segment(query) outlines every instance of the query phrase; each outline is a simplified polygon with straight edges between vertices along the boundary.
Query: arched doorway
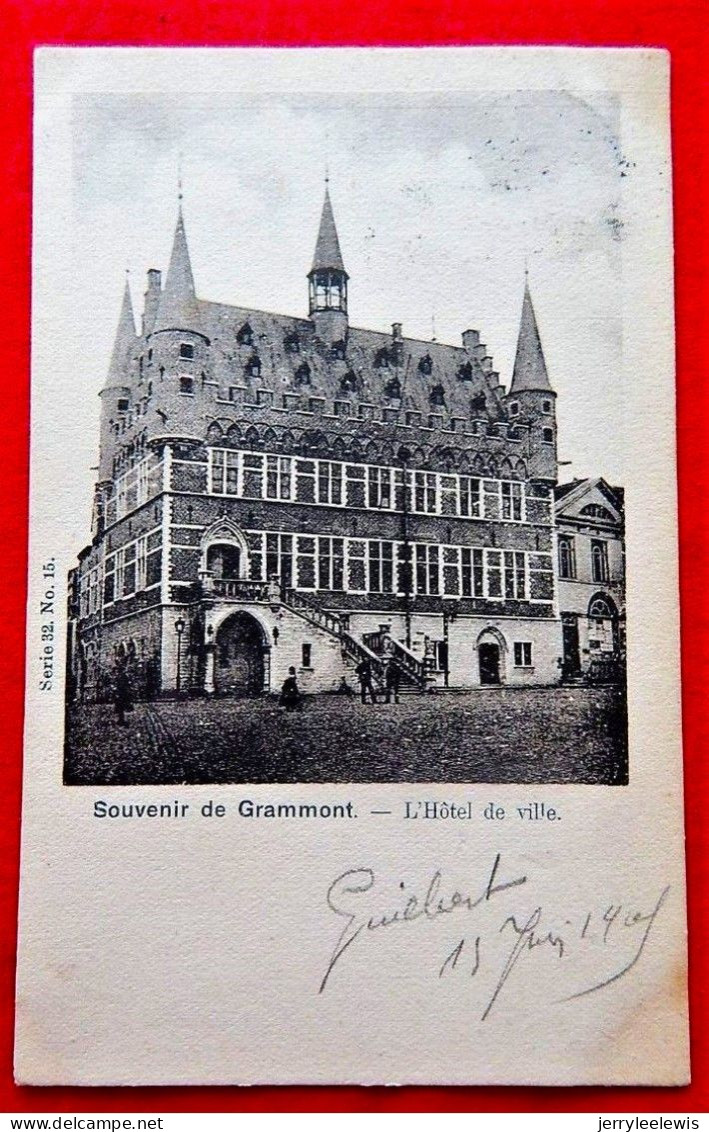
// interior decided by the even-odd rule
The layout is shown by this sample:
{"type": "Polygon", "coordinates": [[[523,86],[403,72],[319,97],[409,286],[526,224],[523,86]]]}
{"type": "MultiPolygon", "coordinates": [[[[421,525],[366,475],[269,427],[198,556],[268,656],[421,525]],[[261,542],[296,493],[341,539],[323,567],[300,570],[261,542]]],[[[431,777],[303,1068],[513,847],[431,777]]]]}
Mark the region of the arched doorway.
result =
{"type": "Polygon", "coordinates": [[[487,628],[478,637],[477,648],[480,685],[495,686],[504,683],[505,676],[506,646],[504,638],[500,632],[493,628],[487,628]]]}
{"type": "Polygon", "coordinates": [[[214,579],[232,580],[241,578],[241,550],[239,546],[229,543],[212,543],[206,548],[206,568],[214,579]]]}
{"type": "Polygon", "coordinates": [[[244,696],[260,694],[264,689],[266,673],[266,646],[263,629],[255,617],[243,611],[239,611],[226,618],[217,631],[215,643],[215,659],[214,678],[216,694],[244,696]]]}
{"type": "Polygon", "coordinates": [[[589,647],[592,653],[614,653],[617,649],[617,636],[618,616],[617,607],[609,595],[599,592],[590,599],[588,610],[588,627],[589,647]]]}

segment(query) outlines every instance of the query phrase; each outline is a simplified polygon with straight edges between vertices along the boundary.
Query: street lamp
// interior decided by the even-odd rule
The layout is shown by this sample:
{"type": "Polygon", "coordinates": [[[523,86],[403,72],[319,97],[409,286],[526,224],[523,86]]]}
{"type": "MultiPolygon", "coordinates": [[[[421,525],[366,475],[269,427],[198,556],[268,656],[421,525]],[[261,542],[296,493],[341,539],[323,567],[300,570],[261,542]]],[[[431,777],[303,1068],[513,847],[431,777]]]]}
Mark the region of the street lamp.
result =
{"type": "Polygon", "coordinates": [[[458,614],[458,603],[455,601],[444,601],[442,605],[444,652],[444,686],[448,688],[449,682],[449,624],[457,618],[458,614]]]}
{"type": "Polygon", "coordinates": [[[403,490],[402,495],[402,536],[404,569],[403,574],[404,587],[406,648],[411,649],[411,604],[412,578],[411,547],[409,539],[409,503],[408,494],[409,486],[408,465],[411,458],[411,451],[403,445],[398,451],[398,459],[402,467],[403,490]]]}
{"type": "Polygon", "coordinates": [[[181,644],[182,636],[186,627],[186,623],[184,619],[180,617],[175,622],[175,628],[177,635],[177,660],[176,683],[176,688],[178,697],[181,691],[181,644]]]}

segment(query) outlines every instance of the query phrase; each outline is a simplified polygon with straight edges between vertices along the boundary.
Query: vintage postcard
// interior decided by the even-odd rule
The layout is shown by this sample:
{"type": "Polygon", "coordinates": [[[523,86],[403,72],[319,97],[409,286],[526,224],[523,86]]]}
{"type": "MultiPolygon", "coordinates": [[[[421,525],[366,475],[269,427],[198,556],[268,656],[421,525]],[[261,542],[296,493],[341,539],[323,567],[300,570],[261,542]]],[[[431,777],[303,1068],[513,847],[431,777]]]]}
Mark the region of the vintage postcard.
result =
{"type": "Polygon", "coordinates": [[[688,1080],[675,485],[669,57],[652,50],[500,49],[175,50],[46,48],[36,54],[31,516],[26,735],[16,1051],[16,1078],[25,1084],[324,1083],[679,1084],[688,1080]]]}

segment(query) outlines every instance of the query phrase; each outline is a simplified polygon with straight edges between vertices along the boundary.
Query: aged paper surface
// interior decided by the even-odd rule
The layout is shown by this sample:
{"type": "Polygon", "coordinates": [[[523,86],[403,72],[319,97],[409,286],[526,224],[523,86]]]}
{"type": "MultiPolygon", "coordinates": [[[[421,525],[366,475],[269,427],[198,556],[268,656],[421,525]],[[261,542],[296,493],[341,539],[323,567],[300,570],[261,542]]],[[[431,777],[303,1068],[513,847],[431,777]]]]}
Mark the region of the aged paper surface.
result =
{"type": "Polygon", "coordinates": [[[31,526],[25,771],[16,1048],[16,1079],[28,1084],[286,1083],[685,1083],[688,1073],[675,505],[669,62],[663,52],[523,49],[263,51],[43,49],[36,58],[31,526]]]}

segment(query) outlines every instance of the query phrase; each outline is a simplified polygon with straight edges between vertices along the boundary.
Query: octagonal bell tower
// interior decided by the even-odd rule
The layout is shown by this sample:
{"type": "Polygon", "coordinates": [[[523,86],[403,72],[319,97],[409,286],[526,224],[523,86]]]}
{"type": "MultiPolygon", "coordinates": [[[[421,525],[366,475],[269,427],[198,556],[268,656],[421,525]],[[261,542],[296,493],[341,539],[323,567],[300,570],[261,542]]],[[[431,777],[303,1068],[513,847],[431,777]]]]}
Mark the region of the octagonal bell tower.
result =
{"type": "Polygon", "coordinates": [[[325,197],[312,267],[308,275],[309,287],[309,314],[318,337],[327,344],[346,339],[348,326],[347,295],[348,274],[345,269],[339,243],[329,191],[329,186],[326,179],[325,197]]]}

